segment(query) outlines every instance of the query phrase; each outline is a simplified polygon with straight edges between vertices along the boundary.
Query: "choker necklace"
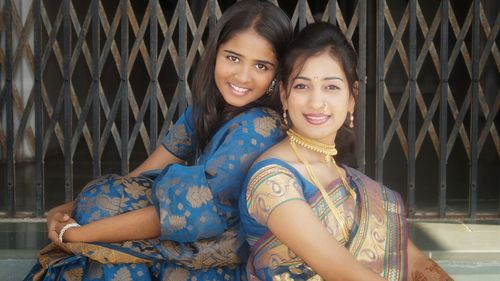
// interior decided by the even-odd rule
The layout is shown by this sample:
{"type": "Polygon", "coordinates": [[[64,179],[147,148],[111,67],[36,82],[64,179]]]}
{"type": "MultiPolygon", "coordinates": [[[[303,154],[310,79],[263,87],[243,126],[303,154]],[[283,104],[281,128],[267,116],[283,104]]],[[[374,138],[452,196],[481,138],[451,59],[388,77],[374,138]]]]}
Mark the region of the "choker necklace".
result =
{"type": "Polygon", "coordinates": [[[333,157],[337,152],[335,145],[328,145],[300,135],[291,129],[288,129],[287,131],[292,149],[297,157],[305,166],[311,180],[321,193],[323,198],[326,202],[333,215],[339,223],[341,232],[345,242],[349,242],[349,232],[347,223],[334,204],[323,186],[314,174],[311,166],[308,160],[302,156],[296,146],[296,144],[300,145],[305,148],[325,155],[325,161],[329,167],[333,164],[343,185],[353,198],[353,199],[356,204],[356,193],[350,186],[342,174],[340,169],[336,163],[333,157]]]}
{"type": "Polygon", "coordinates": [[[320,142],[303,136],[297,133],[291,129],[287,129],[287,133],[290,139],[290,141],[300,145],[308,149],[318,153],[323,154],[325,158],[325,161],[330,167],[334,162],[333,156],[337,155],[337,149],[335,148],[335,144],[331,145],[325,144],[320,142]]]}

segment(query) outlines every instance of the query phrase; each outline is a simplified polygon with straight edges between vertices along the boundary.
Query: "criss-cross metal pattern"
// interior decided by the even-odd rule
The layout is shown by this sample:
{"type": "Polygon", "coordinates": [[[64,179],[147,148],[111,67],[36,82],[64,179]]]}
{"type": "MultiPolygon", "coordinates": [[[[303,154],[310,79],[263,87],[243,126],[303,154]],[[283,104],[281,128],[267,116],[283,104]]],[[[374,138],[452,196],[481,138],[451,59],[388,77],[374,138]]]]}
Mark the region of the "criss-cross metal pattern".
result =
{"type": "Polygon", "coordinates": [[[494,60],[497,78],[500,64],[497,42],[500,14],[497,10],[495,20],[491,27],[486,17],[482,1],[471,1],[466,16],[460,27],[452,1],[442,1],[434,12],[423,11],[418,1],[409,1],[399,23],[395,23],[389,4],[379,0],[377,10],[377,46],[390,45],[386,52],[382,47],[377,50],[377,66],[376,145],[378,149],[376,159],[376,178],[382,182],[384,175],[384,159],[396,132],[402,152],[407,160],[407,194],[410,217],[416,214],[415,199],[415,163],[420,153],[424,140],[428,135],[439,160],[439,180],[437,196],[439,196],[439,217],[446,216],[447,163],[454,146],[459,145],[457,139],[459,135],[471,168],[463,172],[469,172],[469,217],[475,217],[477,209],[478,158],[488,136],[492,139],[497,160],[500,155],[500,141],[494,121],[499,109],[499,94],[497,88],[493,103],[488,104],[480,80],[487,58],[494,60]],[[395,60],[396,53],[403,66],[397,70],[403,71],[407,79],[407,84],[397,103],[392,98],[386,84],[387,72],[395,60]],[[429,105],[423,97],[418,80],[425,60],[430,56],[431,63],[440,82],[429,105]],[[450,87],[449,77],[455,68],[457,59],[461,54],[470,80],[468,89],[454,92],[450,87]],[[424,37],[420,50],[416,49],[417,31],[424,37]],[[469,51],[465,38],[472,33],[472,51],[469,51]],[[406,109],[408,116],[408,124],[402,124],[400,118],[406,109]],[[456,40],[454,45],[449,45],[449,26],[456,40]],[[415,122],[417,113],[423,119],[422,125],[417,129],[415,122]],[[402,37],[405,32],[409,33],[409,44],[403,44],[402,37]],[[464,121],[466,114],[470,115],[470,123],[467,131],[464,121]],[[485,118],[484,126],[479,126],[478,118],[480,114],[485,118]],[[428,23],[424,15],[434,14],[432,22],[428,23]],[[385,43],[387,28],[393,39],[385,43]],[[439,52],[434,42],[439,31],[439,52]],[[484,45],[480,46],[480,31],[484,34],[484,45]],[[385,111],[390,117],[390,121],[383,120],[385,111]],[[462,105],[457,104],[456,97],[463,98],[462,105]],[[447,121],[451,114],[454,123],[447,121]],[[439,118],[434,118],[439,109],[439,118]]]}
{"type": "MultiPolygon", "coordinates": [[[[4,195],[0,210],[8,216],[20,215],[16,205],[16,187],[15,176],[17,155],[23,145],[35,153],[35,210],[28,210],[28,215],[43,216],[46,185],[45,162],[48,152],[64,155],[64,187],[59,188],[67,201],[75,197],[74,175],[78,173],[74,168],[74,156],[78,149],[92,159],[93,178],[102,174],[102,158],[109,148],[114,149],[119,157],[121,173],[128,173],[131,154],[139,148],[150,154],[178,116],[191,101],[190,76],[198,59],[203,53],[206,36],[223,13],[217,0],[195,1],[143,1],[141,8],[132,0],[91,0],[78,3],[74,0],[49,1],[31,0],[24,22],[19,11],[20,1],[4,0],[0,22],[0,86],[0,158],[6,168],[0,190],[4,195]],[[27,62],[28,70],[34,81],[28,95],[14,83],[23,61],[27,62]],[[176,81],[174,86],[163,84],[165,80],[176,81]],[[148,81],[144,90],[137,81],[148,81]],[[109,76],[116,77],[116,81],[109,81],[109,76]]],[[[328,21],[338,25],[356,47],[359,57],[358,72],[360,79],[357,109],[374,108],[374,116],[367,116],[365,110],[356,110],[358,169],[369,172],[366,153],[373,150],[374,178],[382,182],[390,169],[384,162],[392,145],[399,146],[407,168],[406,182],[401,182],[399,188],[405,190],[410,217],[418,212],[415,198],[419,188],[416,184],[417,159],[421,156],[426,137],[430,140],[431,149],[439,160],[439,179],[436,183],[439,216],[446,217],[447,163],[453,148],[461,143],[470,163],[463,171],[469,173],[469,217],[475,217],[477,208],[478,161],[486,142],[491,140],[497,159],[500,155],[500,141],[496,123],[500,97],[497,89],[492,102],[488,102],[481,79],[488,61],[493,61],[498,75],[500,60],[497,43],[500,15],[497,10],[493,22],[488,19],[484,4],[493,0],[467,1],[468,9],[463,19],[455,14],[455,1],[443,0],[435,10],[424,9],[420,0],[407,1],[404,11],[396,16],[392,1],[312,1],[300,0],[286,2],[293,25],[301,28],[315,20],[328,21]],[[439,83],[431,100],[424,98],[419,77],[426,61],[430,61],[439,83]],[[468,88],[461,92],[454,91],[449,80],[459,58],[464,62],[470,82],[468,88]],[[386,79],[392,67],[405,76],[404,91],[394,92],[386,79]],[[377,33],[373,45],[376,65],[368,66],[369,33],[377,33]],[[312,11],[311,4],[322,6],[320,13],[312,11]],[[375,128],[373,137],[365,134],[370,126],[375,128]],[[367,104],[367,95],[374,96],[375,104],[367,104]],[[373,13],[373,26],[368,26],[369,12],[373,13]],[[453,46],[448,43],[449,29],[453,38],[453,46]]],[[[283,1],[272,0],[275,5],[285,5],[283,1]]]]}

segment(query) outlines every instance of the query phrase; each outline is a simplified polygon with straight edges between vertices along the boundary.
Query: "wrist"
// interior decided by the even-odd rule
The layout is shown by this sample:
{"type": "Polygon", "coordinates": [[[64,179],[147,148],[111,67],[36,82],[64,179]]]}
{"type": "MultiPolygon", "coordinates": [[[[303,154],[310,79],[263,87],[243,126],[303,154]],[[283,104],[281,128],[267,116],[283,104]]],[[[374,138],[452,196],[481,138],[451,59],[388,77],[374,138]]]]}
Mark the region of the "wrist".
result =
{"type": "Polygon", "coordinates": [[[75,222],[74,223],[70,223],[65,225],[61,230],[59,234],[59,240],[61,243],[68,242],[74,242],[78,241],[78,234],[77,236],[78,231],[81,227],[82,226],[75,222]]]}
{"type": "Polygon", "coordinates": [[[65,234],[63,239],[67,242],[83,242],[81,238],[82,235],[80,235],[82,230],[82,227],[74,227],[69,229],[68,229],[65,234]]]}

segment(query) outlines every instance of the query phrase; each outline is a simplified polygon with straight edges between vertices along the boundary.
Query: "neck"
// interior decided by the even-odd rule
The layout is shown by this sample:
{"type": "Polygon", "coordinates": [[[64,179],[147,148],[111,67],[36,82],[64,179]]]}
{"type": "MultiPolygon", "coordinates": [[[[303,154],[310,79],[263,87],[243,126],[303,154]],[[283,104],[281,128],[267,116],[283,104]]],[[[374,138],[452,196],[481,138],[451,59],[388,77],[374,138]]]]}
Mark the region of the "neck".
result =
{"type": "Polygon", "coordinates": [[[295,143],[311,152],[314,152],[314,154],[321,155],[323,159],[323,162],[326,162],[330,166],[334,161],[333,157],[337,154],[337,151],[334,144],[326,144],[313,139],[308,138],[299,134],[291,129],[288,129],[287,133],[291,142],[295,143]]]}

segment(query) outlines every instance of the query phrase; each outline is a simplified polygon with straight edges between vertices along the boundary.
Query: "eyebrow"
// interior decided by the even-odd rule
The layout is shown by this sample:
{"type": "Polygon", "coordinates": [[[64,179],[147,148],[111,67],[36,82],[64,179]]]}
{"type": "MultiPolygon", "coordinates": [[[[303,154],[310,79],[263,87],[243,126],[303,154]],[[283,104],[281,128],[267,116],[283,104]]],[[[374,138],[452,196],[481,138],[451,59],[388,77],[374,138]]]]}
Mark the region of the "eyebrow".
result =
{"type": "MultiPolygon", "coordinates": [[[[272,62],[265,60],[256,60],[257,63],[265,64],[270,65],[274,67],[275,66],[272,62]]],[[[223,50],[224,52],[235,55],[241,57],[245,57],[245,56],[236,52],[229,50],[225,50],[227,49],[223,50]]]]}
{"type": "MultiPolygon", "coordinates": [[[[343,81],[343,79],[339,77],[326,77],[321,80],[338,80],[343,81]]],[[[297,79],[301,79],[309,81],[312,81],[312,79],[307,77],[302,76],[298,76],[294,78],[297,79]]]]}

